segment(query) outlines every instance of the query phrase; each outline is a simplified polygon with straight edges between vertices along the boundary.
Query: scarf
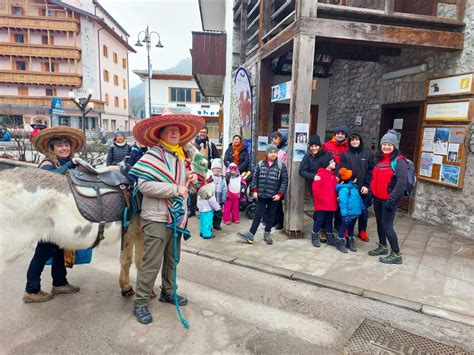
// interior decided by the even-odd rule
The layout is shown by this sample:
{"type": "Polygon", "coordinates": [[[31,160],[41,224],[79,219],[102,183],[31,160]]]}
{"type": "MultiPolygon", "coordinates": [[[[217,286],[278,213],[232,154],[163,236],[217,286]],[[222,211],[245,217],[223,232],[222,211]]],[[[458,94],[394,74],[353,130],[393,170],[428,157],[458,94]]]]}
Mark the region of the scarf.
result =
{"type": "MultiPolygon", "coordinates": [[[[142,179],[146,181],[152,181],[169,183],[177,185],[181,179],[181,168],[177,166],[176,173],[176,180],[170,173],[170,168],[172,164],[178,165],[179,161],[170,161],[167,157],[162,147],[157,146],[148,150],[143,156],[133,167],[128,174],[137,179],[142,179]]],[[[189,239],[191,235],[188,229],[186,229],[187,219],[187,212],[185,206],[186,201],[181,196],[166,198],[169,214],[168,219],[167,228],[173,230],[175,225],[178,233],[182,234],[185,240],[189,239]]],[[[177,148],[174,153],[179,156],[177,148]]],[[[180,147],[184,157],[184,150],[180,147]]]]}
{"type": "Polygon", "coordinates": [[[167,143],[160,139],[159,142],[162,145],[166,148],[171,151],[183,161],[186,159],[183,147],[178,144],[176,145],[172,145],[167,143]]]}
{"type": "Polygon", "coordinates": [[[239,155],[242,149],[243,145],[242,143],[237,146],[233,145],[232,146],[234,150],[233,155],[233,161],[238,167],[239,163],[239,155]]]}

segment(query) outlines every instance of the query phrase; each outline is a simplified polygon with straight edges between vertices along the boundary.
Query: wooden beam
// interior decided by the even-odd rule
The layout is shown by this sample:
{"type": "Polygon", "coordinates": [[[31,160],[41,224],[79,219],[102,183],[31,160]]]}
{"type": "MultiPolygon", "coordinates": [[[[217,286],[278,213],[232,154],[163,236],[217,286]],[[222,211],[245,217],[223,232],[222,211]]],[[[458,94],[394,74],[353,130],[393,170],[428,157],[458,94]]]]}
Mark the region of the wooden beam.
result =
{"type": "Polygon", "coordinates": [[[317,13],[317,1],[313,0],[295,0],[295,5],[296,19],[303,17],[316,17],[317,13]]]}
{"type": "Polygon", "coordinates": [[[466,6],[466,0],[458,0],[456,1],[457,19],[459,23],[464,23],[465,10],[466,6]]]}
{"type": "Polygon", "coordinates": [[[307,123],[309,128],[311,117],[311,103],[313,71],[313,64],[315,52],[315,37],[307,34],[300,34],[294,38],[293,47],[292,86],[292,93],[290,103],[289,137],[288,158],[289,186],[286,196],[286,200],[285,227],[285,231],[290,237],[300,237],[303,226],[304,194],[305,184],[302,177],[299,176],[299,167],[301,162],[294,159],[295,125],[298,123],[307,123]]]}
{"type": "Polygon", "coordinates": [[[262,47],[263,43],[263,39],[269,30],[271,25],[271,8],[272,4],[270,0],[260,0],[260,5],[259,28],[259,47],[262,47]]]}
{"type": "Polygon", "coordinates": [[[270,133],[268,127],[270,116],[271,95],[272,75],[271,64],[271,60],[267,59],[260,62],[259,79],[259,106],[257,118],[258,126],[258,136],[266,136],[270,133]]]}
{"type": "Polygon", "coordinates": [[[428,49],[459,50],[463,49],[464,41],[464,34],[462,33],[422,29],[378,24],[316,18],[303,18],[299,20],[298,27],[302,33],[320,37],[324,39],[336,39],[345,42],[360,42],[398,46],[399,47],[415,47],[428,49]]]}
{"type": "Polygon", "coordinates": [[[390,15],[394,13],[396,0],[385,0],[385,14],[389,14],[390,15]]]}
{"type": "Polygon", "coordinates": [[[246,56],[247,34],[247,15],[248,5],[247,1],[243,1],[242,4],[241,14],[240,31],[240,63],[241,63],[245,62],[246,56]]]}
{"type": "Polygon", "coordinates": [[[276,36],[266,43],[260,50],[258,57],[260,59],[271,58],[275,58],[291,49],[291,42],[296,35],[298,31],[298,26],[295,21],[276,36]]]}

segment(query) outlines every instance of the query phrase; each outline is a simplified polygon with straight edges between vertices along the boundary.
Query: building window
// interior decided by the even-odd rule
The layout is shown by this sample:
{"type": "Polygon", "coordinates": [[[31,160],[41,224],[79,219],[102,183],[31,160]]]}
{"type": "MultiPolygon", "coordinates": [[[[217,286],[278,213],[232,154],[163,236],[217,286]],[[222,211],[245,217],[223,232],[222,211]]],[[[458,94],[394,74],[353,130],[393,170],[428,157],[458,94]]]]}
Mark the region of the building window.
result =
{"type": "Polygon", "coordinates": [[[114,131],[116,130],[116,120],[111,120],[111,130],[114,131]]]}
{"type": "Polygon", "coordinates": [[[106,104],[108,107],[109,103],[109,94],[107,93],[105,93],[105,100],[104,98],[105,102],[105,106],[106,104]]]}
{"type": "Polygon", "coordinates": [[[123,69],[126,69],[127,67],[127,60],[128,59],[124,58],[122,60],[122,65],[123,69]]]}
{"type": "Polygon", "coordinates": [[[27,66],[26,68],[26,62],[22,61],[17,61],[16,64],[16,70],[22,71],[26,71],[27,69],[26,70],[27,66]]]}
{"type": "Polygon", "coordinates": [[[58,70],[58,64],[54,63],[43,63],[43,71],[48,72],[57,72],[58,70]]]}
{"type": "Polygon", "coordinates": [[[103,56],[107,58],[108,58],[108,50],[107,46],[103,45],[103,56]]]}
{"type": "Polygon", "coordinates": [[[49,10],[43,9],[42,10],[42,16],[51,17],[55,17],[55,11],[48,9],[49,10]]]}
{"type": "Polygon", "coordinates": [[[48,37],[47,35],[42,35],[42,43],[43,45],[47,45],[49,44],[48,37]]]}
{"type": "Polygon", "coordinates": [[[26,87],[19,87],[18,90],[18,95],[21,96],[28,96],[28,88],[26,87]]]}
{"type": "MultiPolygon", "coordinates": [[[[70,126],[70,117],[68,116],[59,116],[58,120],[59,124],[59,125],[64,126],[70,126]]],[[[82,124],[80,123],[81,128],[82,128],[82,124]]]]}
{"type": "Polygon", "coordinates": [[[192,89],[190,88],[170,88],[170,90],[169,101],[174,102],[193,102],[192,97],[192,89]]]}
{"type": "Polygon", "coordinates": [[[103,73],[104,81],[107,82],[109,81],[109,72],[106,70],[104,70],[103,73]]]}
{"type": "Polygon", "coordinates": [[[117,86],[119,85],[119,79],[117,75],[114,75],[114,85],[117,86]]]}
{"type": "Polygon", "coordinates": [[[57,89],[53,88],[46,88],[46,96],[57,96],[57,89]]]}
{"type": "Polygon", "coordinates": [[[123,108],[126,109],[127,109],[127,101],[124,97],[123,102],[123,108]]]}
{"type": "Polygon", "coordinates": [[[22,15],[23,13],[23,8],[18,6],[12,6],[12,14],[15,15],[22,15]]]}
{"type": "Polygon", "coordinates": [[[103,119],[102,122],[102,127],[106,130],[110,129],[109,128],[109,120],[107,119],[103,119]]]}
{"type": "Polygon", "coordinates": [[[25,43],[25,38],[24,34],[15,34],[14,37],[15,43],[25,43]]]}
{"type": "Polygon", "coordinates": [[[116,64],[118,64],[118,57],[117,53],[114,52],[113,55],[113,62],[116,64]]]}
{"type": "Polygon", "coordinates": [[[126,89],[127,87],[126,80],[126,79],[123,79],[123,89],[127,90],[126,89]]]}
{"type": "Polygon", "coordinates": [[[119,98],[120,97],[116,96],[114,98],[114,105],[115,107],[119,107],[119,98]]]}

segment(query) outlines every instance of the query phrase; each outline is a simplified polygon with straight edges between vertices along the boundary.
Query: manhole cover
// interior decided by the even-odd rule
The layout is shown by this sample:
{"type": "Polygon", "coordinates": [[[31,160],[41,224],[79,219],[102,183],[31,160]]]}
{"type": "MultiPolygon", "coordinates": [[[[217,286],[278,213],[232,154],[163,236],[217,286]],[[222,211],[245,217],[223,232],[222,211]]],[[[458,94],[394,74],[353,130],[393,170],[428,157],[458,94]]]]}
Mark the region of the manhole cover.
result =
{"type": "Polygon", "coordinates": [[[365,319],[354,333],[341,351],[342,354],[422,354],[468,354],[456,347],[452,347],[415,334],[373,321],[365,319]]]}

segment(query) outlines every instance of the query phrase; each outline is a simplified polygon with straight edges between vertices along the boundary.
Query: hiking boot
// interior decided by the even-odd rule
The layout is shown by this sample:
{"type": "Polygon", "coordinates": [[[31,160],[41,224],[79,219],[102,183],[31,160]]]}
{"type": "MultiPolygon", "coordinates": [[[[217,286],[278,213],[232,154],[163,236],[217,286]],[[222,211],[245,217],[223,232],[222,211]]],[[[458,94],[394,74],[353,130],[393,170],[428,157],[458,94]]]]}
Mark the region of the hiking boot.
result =
{"type": "Polygon", "coordinates": [[[276,224],[275,226],[275,230],[283,230],[283,224],[276,224]]]}
{"type": "Polygon", "coordinates": [[[336,246],[336,240],[333,233],[328,233],[326,234],[327,238],[327,244],[332,246],[336,246]]]}
{"type": "Polygon", "coordinates": [[[352,252],[356,252],[357,250],[355,246],[355,237],[353,236],[351,236],[346,239],[346,245],[347,249],[348,249],[352,252]]]}
{"type": "Polygon", "coordinates": [[[336,246],[337,250],[341,252],[342,253],[348,253],[348,252],[344,244],[345,244],[345,238],[337,238],[336,241],[336,246]]]}
{"type": "Polygon", "coordinates": [[[76,286],[74,286],[68,283],[69,284],[63,285],[65,286],[53,287],[52,289],[52,293],[53,295],[62,294],[74,294],[80,291],[80,288],[76,286]]]}
{"type": "MultiPolygon", "coordinates": [[[[160,295],[159,301],[161,302],[168,303],[175,305],[175,300],[174,296],[171,296],[166,294],[162,292],[160,295]]],[[[189,303],[188,302],[187,298],[183,297],[184,296],[177,295],[178,303],[179,306],[182,307],[187,305],[189,303]]]]}
{"type": "Polygon", "coordinates": [[[50,293],[47,293],[41,290],[37,293],[31,293],[25,292],[24,296],[23,297],[23,301],[26,303],[45,302],[53,299],[54,295],[50,293]]]}
{"type": "Polygon", "coordinates": [[[397,254],[394,252],[392,250],[388,256],[380,257],[379,260],[381,263],[388,264],[402,264],[402,258],[400,254],[397,254]]]}
{"type": "Polygon", "coordinates": [[[326,243],[327,241],[327,235],[325,230],[323,229],[321,229],[320,232],[319,239],[321,243],[326,243]]]}
{"type": "Polygon", "coordinates": [[[149,310],[148,306],[139,306],[141,307],[136,307],[134,310],[134,315],[135,315],[138,322],[142,324],[149,324],[153,322],[153,318],[149,310]]]}
{"type": "Polygon", "coordinates": [[[373,256],[388,255],[388,250],[387,246],[384,246],[380,244],[378,244],[377,248],[374,249],[368,252],[368,255],[373,256]]]}
{"type": "Polygon", "coordinates": [[[366,231],[360,231],[358,235],[358,239],[359,237],[362,241],[367,242],[369,241],[369,238],[366,231]]]}
{"type": "Polygon", "coordinates": [[[219,226],[214,226],[214,229],[220,231],[223,229],[219,226]]]}
{"type": "Polygon", "coordinates": [[[320,241],[320,234],[318,233],[311,232],[311,240],[313,247],[315,247],[319,248],[321,246],[320,241]]]}
{"type": "Polygon", "coordinates": [[[264,232],[263,238],[267,245],[271,245],[273,244],[273,240],[270,237],[270,232],[264,232]]]}
{"type": "Polygon", "coordinates": [[[242,233],[238,232],[237,235],[242,239],[248,243],[251,244],[255,243],[254,242],[254,235],[249,231],[245,233],[242,233]]]}

